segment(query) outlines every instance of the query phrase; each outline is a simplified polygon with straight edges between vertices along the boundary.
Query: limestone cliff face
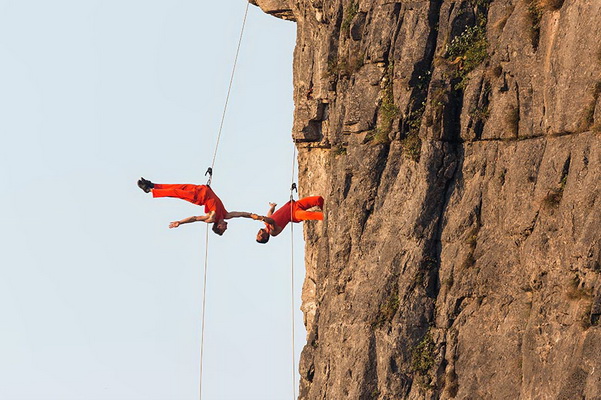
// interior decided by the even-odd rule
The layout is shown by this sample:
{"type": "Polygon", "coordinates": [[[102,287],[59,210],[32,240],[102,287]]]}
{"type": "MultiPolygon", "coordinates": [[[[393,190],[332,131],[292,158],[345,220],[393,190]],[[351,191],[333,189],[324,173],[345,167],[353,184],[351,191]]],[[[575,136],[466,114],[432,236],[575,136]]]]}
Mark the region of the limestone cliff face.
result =
{"type": "Polygon", "coordinates": [[[322,194],[326,199],[325,221],[305,223],[307,277],[302,294],[308,337],[300,362],[300,399],[601,399],[601,264],[601,197],[601,0],[254,0],[265,12],[296,21],[298,34],[294,65],[295,122],[292,135],[298,144],[301,195],[322,194]]]}

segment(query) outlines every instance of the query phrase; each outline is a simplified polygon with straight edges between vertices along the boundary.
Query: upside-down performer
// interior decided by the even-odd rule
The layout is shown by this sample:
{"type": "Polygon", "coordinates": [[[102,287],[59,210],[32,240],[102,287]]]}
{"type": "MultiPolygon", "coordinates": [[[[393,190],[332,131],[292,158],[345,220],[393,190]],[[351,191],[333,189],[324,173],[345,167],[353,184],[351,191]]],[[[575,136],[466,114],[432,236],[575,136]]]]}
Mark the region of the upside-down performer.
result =
{"type": "Polygon", "coordinates": [[[255,214],[250,214],[250,218],[264,222],[266,227],[259,230],[256,237],[256,241],[263,244],[268,242],[270,236],[278,236],[289,222],[294,222],[296,223],[307,220],[323,220],[323,211],[306,211],[313,207],[318,207],[323,210],[324,199],[320,196],[312,196],[306,197],[297,201],[291,200],[274,212],[275,208],[278,205],[274,203],[269,203],[270,207],[266,217],[255,214]]]}
{"type": "Polygon", "coordinates": [[[200,221],[213,224],[212,228],[213,232],[221,236],[227,228],[227,222],[224,220],[240,217],[251,218],[251,214],[247,212],[228,212],[219,198],[208,185],[180,184],[160,184],[141,178],[138,182],[138,186],[146,193],[152,193],[153,197],[170,197],[182,199],[201,206],[204,205],[206,214],[201,216],[194,216],[170,223],[169,228],[176,228],[183,224],[200,221]]]}

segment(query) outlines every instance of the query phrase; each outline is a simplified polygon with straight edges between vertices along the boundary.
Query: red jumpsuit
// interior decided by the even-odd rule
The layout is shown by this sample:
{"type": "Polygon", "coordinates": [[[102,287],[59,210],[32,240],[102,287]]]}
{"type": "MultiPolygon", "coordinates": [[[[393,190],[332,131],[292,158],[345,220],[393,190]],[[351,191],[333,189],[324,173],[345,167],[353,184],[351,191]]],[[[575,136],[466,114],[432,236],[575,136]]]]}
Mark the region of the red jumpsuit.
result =
{"type": "MultiPolygon", "coordinates": [[[[283,205],[283,206],[272,214],[271,217],[282,230],[290,221],[295,222],[300,222],[306,220],[323,220],[323,215],[322,211],[309,212],[305,210],[317,206],[323,209],[324,199],[320,196],[313,196],[309,197],[306,197],[297,201],[292,200],[283,205]]],[[[266,229],[269,234],[271,231],[270,225],[266,223],[267,228],[266,229]]]]}
{"type": "Polygon", "coordinates": [[[152,190],[153,197],[171,197],[183,199],[197,205],[205,205],[205,213],[209,213],[211,211],[215,211],[215,222],[225,219],[227,212],[222,202],[209,186],[205,185],[181,184],[154,184],[154,188],[152,190]]]}

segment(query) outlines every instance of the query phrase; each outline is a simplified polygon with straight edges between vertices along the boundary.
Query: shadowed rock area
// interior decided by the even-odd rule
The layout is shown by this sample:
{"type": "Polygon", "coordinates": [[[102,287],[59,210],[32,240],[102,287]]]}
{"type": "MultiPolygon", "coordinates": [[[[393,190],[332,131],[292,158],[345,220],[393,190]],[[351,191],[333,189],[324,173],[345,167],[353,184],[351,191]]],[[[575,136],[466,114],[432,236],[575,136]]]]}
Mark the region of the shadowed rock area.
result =
{"type": "Polygon", "coordinates": [[[322,194],[326,199],[324,222],[305,222],[306,274],[302,297],[308,339],[300,360],[300,399],[601,399],[601,201],[599,197],[601,164],[601,0],[252,0],[268,14],[295,21],[298,33],[294,61],[295,118],[292,135],[297,144],[301,195],[322,194]]]}

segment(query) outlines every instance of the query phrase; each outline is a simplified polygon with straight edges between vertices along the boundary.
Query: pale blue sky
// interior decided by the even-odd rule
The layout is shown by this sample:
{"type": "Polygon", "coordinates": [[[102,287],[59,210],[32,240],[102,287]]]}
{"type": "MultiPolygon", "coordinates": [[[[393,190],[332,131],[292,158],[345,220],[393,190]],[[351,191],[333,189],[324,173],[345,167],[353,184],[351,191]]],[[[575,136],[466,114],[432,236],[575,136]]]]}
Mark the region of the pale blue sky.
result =
{"type": "MultiPolygon", "coordinates": [[[[205,168],[210,164],[245,6],[245,1],[157,0],[0,0],[0,249],[0,400],[190,400],[198,398],[198,371],[205,225],[199,223],[168,230],[168,222],[201,213],[198,207],[177,199],[153,199],[135,186],[139,175],[161,183],[205,183],[205,168]]],[[[263,246],[254,243],[257,221],[234,219],[224,237],[211,236],[203,392],[203,399],[292,399],[290,339],[290,231],[263,246]]],[[[296,25],[268,16],[251,6],[212,186],[230,209],[265,213],[268,201],[287,202],[290,181],[292,105],[292,57],[296,25]]],[[[301,228],[297,224],[295,253],[297,360],[305,338],[299,309],[303,269],[301,228]]]]}

